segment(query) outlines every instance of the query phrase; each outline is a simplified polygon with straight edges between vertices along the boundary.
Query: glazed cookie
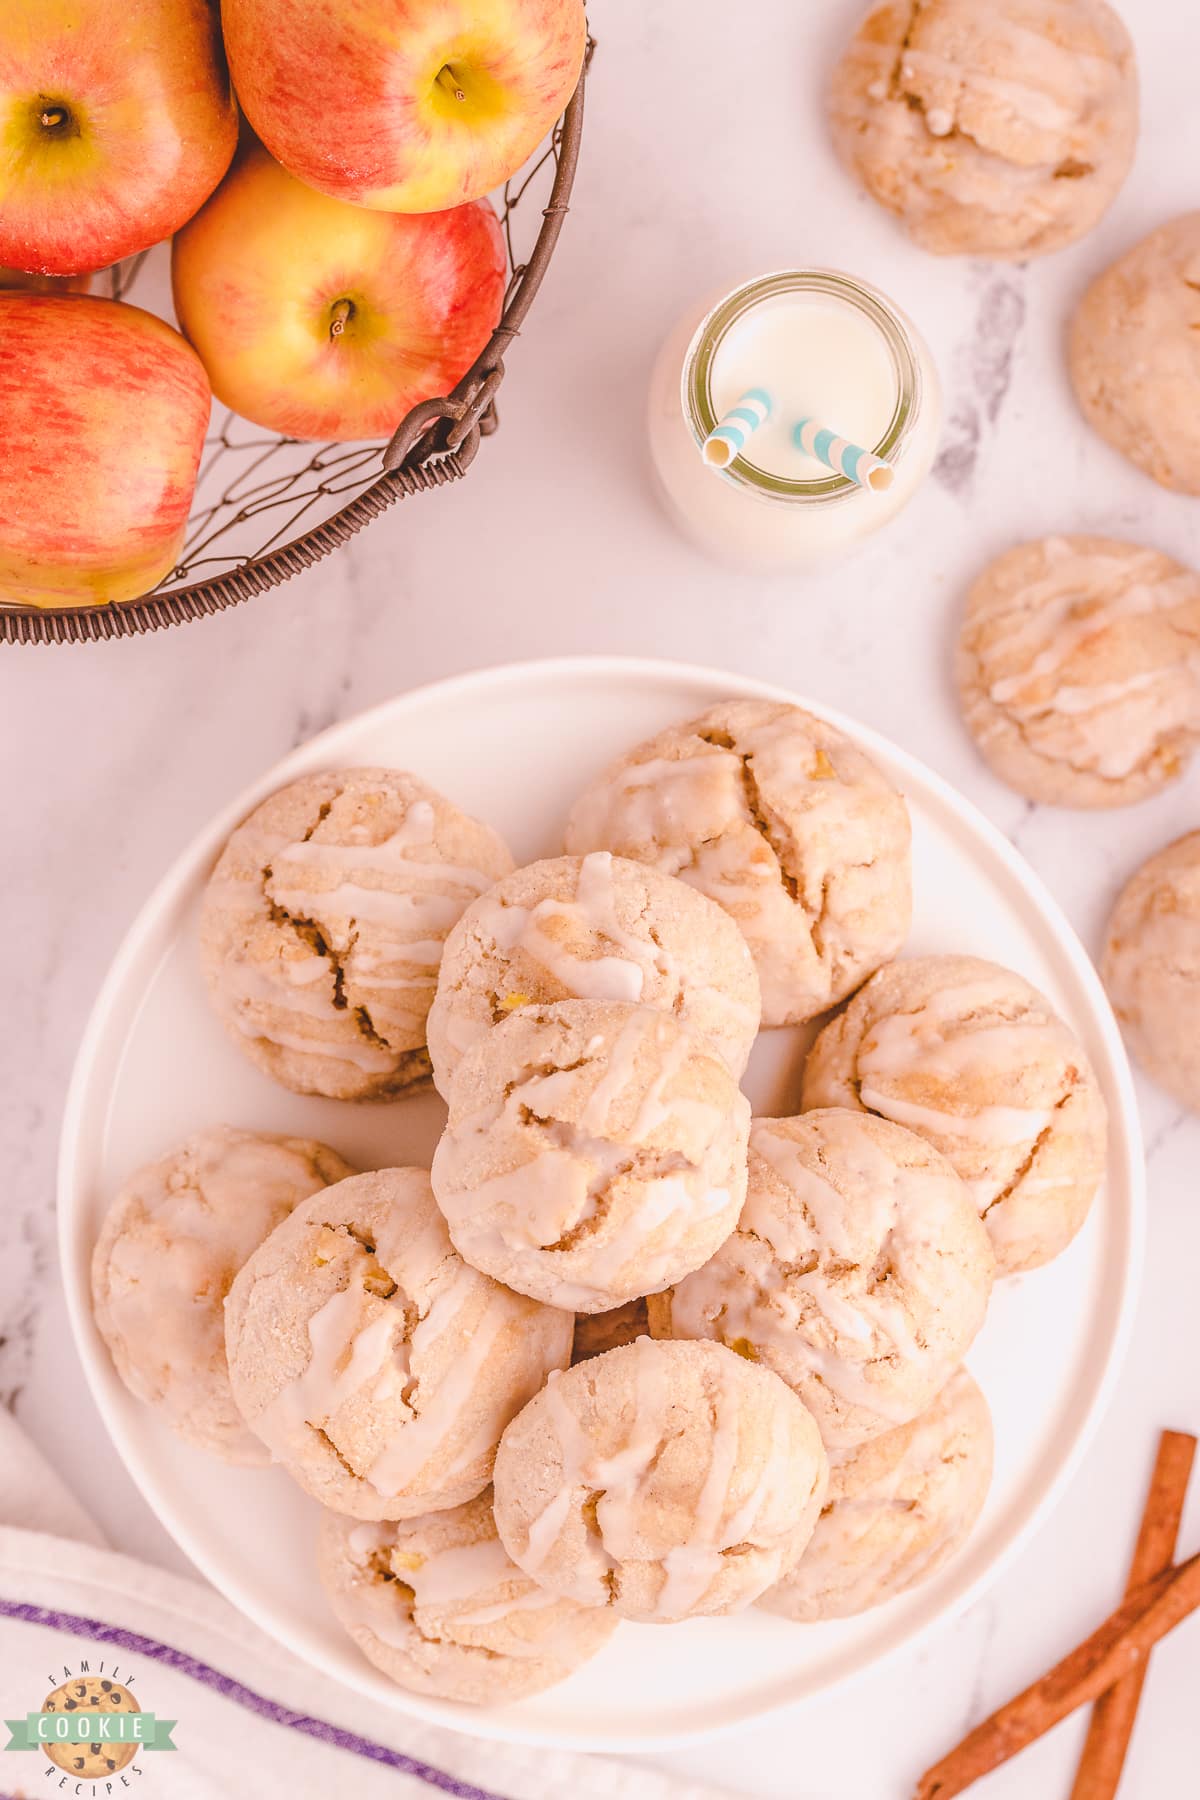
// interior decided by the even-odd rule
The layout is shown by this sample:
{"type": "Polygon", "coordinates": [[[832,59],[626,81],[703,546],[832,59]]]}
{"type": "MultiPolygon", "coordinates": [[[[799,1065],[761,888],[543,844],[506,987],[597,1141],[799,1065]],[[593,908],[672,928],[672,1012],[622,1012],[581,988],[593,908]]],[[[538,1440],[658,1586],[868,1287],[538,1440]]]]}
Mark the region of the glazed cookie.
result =
{"type": "Polygon", "coordinates": [[[583,1605],[645,1622],[667,1622],[702,1614],[730,1613],[748,1605],[793,1565],[812,1534],[826,1488],[827,1462],[813,1417],[780,1380],[713,1343],[659,1343],[642,1338],[557,1375],[506,1429],[495,1464],[495,1516],[501,1539],[514,1560],[540,1584],[583,1605]]]}
{"type": "Polygon", "coordinates": [[[575,1322],[572,1363],[577,1363],[630,1343],[649,1332],[647,1301],[640,1297],[608,1312],[578,1315],[575,1322]]]}
{"type": "Polygon", "coordinates": [[[457,1505],[479,1494],[491,1478],[495,1447],[505,1425],[555,1370],[569,1361],[573,1321],[510,1292],[468,1266],[454,1253],[424,1170],[390,1169],[354,1177],[300,1205],[251,1257],[233,1284],[226,1307],[227,1350],[234,1398],[251,1428],[305,1490],[334,1510],[365,1519],[401,1519],[457,1505]]]}
{"type": "Polygon", "coordinates": [[[1200,1112],[1200,1028],[1197,1002],[1200,980],[1200,832],[1192,832],[1147,860],[1124,888],[1109,921],[1101,971],[1115,1011],[1138,1063],[1169,1093],[1189,1109],[1200,1112]]]}
{"type": "Polygon", "coordinates": [[[809,1546],[792,1570],[758,1604],[796,1621],[811,1622],[854,1615],[881,1604],[933,1575],[967,1539],[982,1510],[991,1481],[993,1454],[992,1423],[986,1399],[968,1373],[960,1368],[920,1417],[831,1461],[827,1500],[809,1546]]]}
{"type": "MultiPolygon", "coordinates": [[[[50,1742],[42,1746],[50,1762],[79,1781],[98,1782],[128,1766],[138,1750],[138,1743],[100,1741],[84,1743],[50,1742]]],[[[127,1688],[111,1680],[88,1676],[77,1676],[48,1694],[40,1710],[45,1713],[83,1712],[104,1714],[141,1712],[140,1705],[127,1688]]]]}
{"type": "Polygon", "coordinates": [[[921,247],[934,253],[1021,259],[1060,249],[1090,231],[1117,195],[1131,164],[1137,136],[1137,80],[1133,45],[1119,17],[1099,0],[884,0],[863,20],[832,77],[829,111],[834,146],[842,162],[921,247]]]}
{"type": "Polygon", "coordinates": [[[334,1613],[369,1661],[406,1689],[470,1704],[499,1704],[537,1693],[564,1679],[601,1649],[618,1624],[615,1614],[582,1605],[542,1589],[511,1560],[498,1539],[490,1490],[464,1505],[400,1523],[355,1522],[327,1511],[321,1522],[318,1569],[334,1613]]]}
{"type": "Polygon", "coordinates": [[[732,1228],[744,1199],[749,1105],[707,1040],[694,1037],[671,1016],[645,1007],[577,1000],[518,1010],[467,1052],[449,1087],[449,1123],[433,1159],[432,1185],[458,1251],[468,1262],[519,1292],[571,1312],[602,1312],[663,1286],[704,1263],[732,1228]]]}
{"type": "Polygon", "coordinates": [[[207,886],[201,924],[202,953],[210,1000],[236,1043],[267,1074],[295,1091],[345,1099],[388,1098],[428,1077],[425,1025],[446,935],[469,903],[512,868],[512,858],[494,831],[467,816],[411,774],[382,769],[351,769],[306,776],[270,796],[233,832],[207,886]]]}
{"type": "Polygon", "coordinates": [[[1096,1079],[1081,1045],[1041,994],[1019,975],[984,960],[962,956],[936,956],[898,962],[878,972],[818,1037],[804,1069],[803,1106],[863,1108],[914,1131],[943,1154],[965,1180],[991,1237],[1000,1275],[1038,1267],[1062,1251],[1082,1226],[1104,1171],[1107,1137],[1106,1108],[1096,1079]]]}
{"type": "Polygon", "coordinates": [[[1112,446],[1167,489],[1200,495],[1200,210],[1173,219],[1141,240],[1092,282],[1071,320],[1068,344],[1069,370],[1078,401],[1090,425],[1112,446]]]}
{"type": "Polygon", "coordinates": [[[957,653],[957,678],[964,719],[984,756],[1000,780],[1038,802],[1079,807],[1122,805],[1151,795],[1180,774],[1200,735],[1200,578],[1158,551],[1100,537],[1048,538],[1014,547],[989,565],[970,590],[957,653]]]}
{"type": "Polygon", "coordinates": [[[902,945],[911,917],[910,825],[906,805],[872,761],[836,728],[796,707],[772,701],[742,700],[725,703],[633,750],[602,775],[576,804],[567,829],[567,849],[577,853],[604,847],[677,876],[723,906],[744,933],[759,969],[764,1026],[790,1025],[814,1017],[844,997],[902,945]]]}
{"type": "Polygon", "coordinates": [[[597,850],[587,856],[550,859],[515,872],[470,906],[448,937],[427,1031],[436,1084],[444,1094],[461,1057],[497,1022],[524,1005],[576,998],[646,1004],[673,1014],[686,1028],[709,1039],[736,1077],[743,1072],[759,1026],[761,1007],[757,975],[746,941],[728,915],[694,889],[650,867],[597,850]]]}
{"type": "Polygon", "coordinates": [[[650,1297],[648,1317],[656,1338],[715,1339],[781,1377],[807,1405],[829,1450],[856,1445],[918,1415],[942,1387],[983,1324],[993,1279],[994,1257],[970,1196],[949,1163],[918,1136],[879,1118],[832,1108],[788,1119],[756,1119],[751,1127],[748,1195],[737,1229],[707,1265],[666,1294],[650,1297]]]}
{"type": "Polygon", "coordinates": [[[123,1382],[139,1399],[157,1407],[173,1429],[190,1442],[231,1462],[257,1464],[269,1461],[262,1443],[246,1426],[232,1396],[225,1351],[224,1301],[235,1275],[262,1241],[303,1200],[355,1172],[332,1149],[315,1142],[219,1127],[196,1133],[176,1151],[138,1171],[123,1187],[106,1216],[91,1260],[94,1318],[123,1382]]]}

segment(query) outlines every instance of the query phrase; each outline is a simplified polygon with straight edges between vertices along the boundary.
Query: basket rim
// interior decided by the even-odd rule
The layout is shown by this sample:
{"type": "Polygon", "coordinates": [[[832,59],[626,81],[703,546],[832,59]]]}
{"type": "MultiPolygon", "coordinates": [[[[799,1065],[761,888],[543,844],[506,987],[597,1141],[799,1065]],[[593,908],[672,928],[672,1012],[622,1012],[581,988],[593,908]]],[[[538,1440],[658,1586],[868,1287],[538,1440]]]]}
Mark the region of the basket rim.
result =
{"type": "Polygon", "coordinates": [[[486,345],[450,394],[422,402],[405,416],[388,442],[381,446],[383,469],[378,479],[325,519],[265,555],[183,587],[122,602],[88,606],[36,607],[0,602],[0,643],[54,643],[99,641],[145,634],[223,611],[278,586],[328,556],[400,499],[463,478],[483,438],[496,430],[495,394],[504,377],[504,354],[519,333],[549,266],[570,203],[581,141],[587,67],[592,46],[590,40],[577,86],[554,131],[558,137],[558,163],[536,240],[527,260],[517,267],[504,310],[486,345]]]}

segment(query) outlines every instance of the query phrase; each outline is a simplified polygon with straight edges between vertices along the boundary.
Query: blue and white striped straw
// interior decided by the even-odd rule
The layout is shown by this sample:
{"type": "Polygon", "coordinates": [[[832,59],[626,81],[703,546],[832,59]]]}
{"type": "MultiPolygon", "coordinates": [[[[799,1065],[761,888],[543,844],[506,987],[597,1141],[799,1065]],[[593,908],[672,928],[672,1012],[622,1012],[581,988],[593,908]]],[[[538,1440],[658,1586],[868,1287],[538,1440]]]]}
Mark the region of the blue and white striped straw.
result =
{"type": "Polygon", "coordinates": [[[793,442],[802,450],[832,470],[845,476],[862,487],[874,491],[885,491],[894,480],[894,469],[887,461],[837,435],[811,418],[803,418],[793,428],[793,442]]]}
{"type": "Polygon", "coordinates": [[[740,454],[748,438],[770,418],[773,407],[771,397],[764,389],[755,387],[746,391],[737,402],[722,418],[703,443],[702,453],[705,461],[715,467],[724,469],[740,454]]]}

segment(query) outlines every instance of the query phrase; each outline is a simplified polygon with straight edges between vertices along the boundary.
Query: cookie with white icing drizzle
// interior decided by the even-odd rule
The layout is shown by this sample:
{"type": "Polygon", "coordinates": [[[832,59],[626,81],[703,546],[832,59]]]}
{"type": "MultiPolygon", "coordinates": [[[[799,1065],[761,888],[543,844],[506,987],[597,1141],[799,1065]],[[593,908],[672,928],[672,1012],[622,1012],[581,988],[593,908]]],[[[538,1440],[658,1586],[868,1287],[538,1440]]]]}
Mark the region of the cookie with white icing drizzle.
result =
{"type": "Polygon", "coordinates": [[[964,722],[998,778],[1035,801],[1078,807],[1117,806],[1146,798],[1180,775],[1200,738],[1200,577],[1158,551],[1102,537],[1054,537],[1016,546],[990,563],[970,589],[957,647],[956,674],[964,722]]]}
{"type": "Polygon", "coordinates": [[[964,1368],[954,1374],[930,1407],[908,1424],[831,1460],[828,1494],[812,1539],[794,1568],[759,1600],[762,1607],[797,1621],[812,1622],[855,1615],[883,1603],[934,1575],[968,1538],[982,1510],[991,1481],[993,1458],[992,1422],[985,1397],[964,1368]]]}
{"type": "Polygon", "coordinates": [[[498,834],[465,814],[411,773],[369,768],[324,772],[300,778],[264,800],[235,831],[225,847],[205,891],[201,925],[202,956],[210,1000],[233,1040],[259,1068],[294,1091],[356,1100],[392,1097],[430,1075],[425,1028],[446,936],[468,905],[514,865],[498,834]]]}
{"type": "Polygon", "coordinates": [[[879,971],[817,1038],[804,1068],[803,1107],[843,1106],[869,1111],[918,1133],[944,1155],[965,1180],[992,1240],[1000,1275],[1037,1267],[1060,1253],[1081,1228],[1104,1172],[1108,1117],[1100,1088],[1082,1045],[1041,993],[1019,975],[990,962],[967,956],[935,956],[900,961],[879,971]]]}
{"type": "Polygon", "coordinates": [[[260,1440],[247,1428],[232,1396],[225,1350],[224,1301],[235,1275],[264,1239],[303,1200],[355,1173],[334,1150],[315,1142],[218,1126],[196,1133],[168,1155],[138,1170],[124,1183],[104,1219],[91,1261],[94,1318],[124,1384],[140,1399],[155,1407],[181,1437],[229,1462],[254,1465],[270,1460],[260,1440]]]}
{"type": "Polygon", "coordinates": [[[604,1312],[670,1283],[704,1262],[733,1227],[744,1196],[749,1106],[725,1064],[705,1038],[695,1037],[671,1016],[648,1007],[576,1000],[518,1009],[466,1053],[449,1086],[449,1122],[433,1159],[432,1184],[455,1245],[468,1262],[519,1292],[572,1312],[604,1312]]]}
{"type": "Polygon", "coordinates": [[[498,1539],[489,1490],[461,1506],[401,1522],[357,1522],[326,1511],[320,1524],[318,1571],[333,1612],[370,1662],[402,1687],[413,1691],[475,1705],[497,1704],[537,1693],[564,1679],[601,1649],[618,1626],[616,1615],[581,1605],[541,1588],[512,1561],[498,1539]]]}
{"type": "Polygon", "coordinates": [[[565,835],[569,852],[607,849],[675,875],[722,905],[745,935],[758,969],[765,1027],[804,1022],[832,1006],[902,946],[911,918],[911,832],[906,804],[869,757],[836,728],[793,705],[756,699],[725,702],[635,748],[595,780],[574,806],[565,835]]]}
{"type": "Polygon", "coordinates": [[[448,937],[427,1029],[435,1082],[444,1094],[461,1056],[494,1025],[524,1005],[576,998],[650,1005],[673,1014],[687,1028],[709,1039],[736,1077],[743,1072],[759,1026],[761,1005],[757,975],[744,937],[723,910],[689,886],[643,864],[597,850],[585,856],[548,859],[515,871],[469,907],[448,937]]]}
{"type": "Polygon", "coordinates": [[[809,1407],[830,1450],[859,1444],[915,1417],[941,1388],[984,1322],[995,1259],[966,1187],[947,1161],[918,1136],[880,1118],[835,1108],[788,1118],[757,1118],[751,1128],[748,1195],[736,1230],[705,1267],[647,1303],[655,1337],[716,1340],[780,1376],[809,1407]]]}
{"type": "Polygon", "coordinates": [[[1200,832],[1191,832],[1148,859],[1131,878],[1118,898],[1108,925],[1101,969],[1111,1002],[1138,1063],[1170,1094],[1191,1110],[1200,1113],[1200,1013],[1196,1004],[1200,981],[1200,832]]]}
{"type": "Polygon", "coordinates": [[[570,1360],[573,1320],[513,1293],[466,1265],[453,1249],[424,1170],[391,1168],[346,1180],[298,1207],[249,1260],[233,1284],[226,1307],[227,1353],[234,1397],[251,1430],[309,1493],[329,1507],[362,1519],[400,1519],[460,1504],[478,1494],[491,1478],[495,1449],[505,1425],[555,1370],[570,1360]]]}
{"type": "Polygon", "coordinates": [[[495,1465],[495,1516],[501,1539],[513,1560],[548,1590],[628,1618],[651,1623],[735,1611],[751,1603],[793,1565],[810,1538],[826,1490],[827,1462],[814,1419],[784,1383],[715,1343],[658,1343],[644,1337],[557,1374],[505,1431],[495,1465]]]}
{"type": "Polygon", "coordinates": [[[1137,138],[1138,98],[1134,49],[1121,18],[1102,0],[883,0],[865,16],[831,77],[829,116],[834,146],[842,162],[921,247],[934,253],[1020,259],[1059,249],[1089,232],[1112,202],[1129,171],[1137,138]]]}

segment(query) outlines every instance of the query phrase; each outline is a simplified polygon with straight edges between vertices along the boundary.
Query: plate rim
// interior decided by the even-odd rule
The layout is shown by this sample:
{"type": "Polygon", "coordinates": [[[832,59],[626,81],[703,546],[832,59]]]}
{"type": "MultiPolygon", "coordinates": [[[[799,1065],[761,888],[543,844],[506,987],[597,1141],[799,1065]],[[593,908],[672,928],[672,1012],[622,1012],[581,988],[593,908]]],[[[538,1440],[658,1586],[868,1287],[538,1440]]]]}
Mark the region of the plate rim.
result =
{"type": "Polygon", "coordinates": [[[1092,1024],[1103,1038],[1119,1105],[1128,1242],[1116,1318],[1106,1346],[1105,1365],[1085,1415],[1056,1471],[1028,1516],[987,1566],[929,1617],[873,1657],[813,1692],[771,1701],[736,1716],[664,1732],[621,1734],[547,1730],[487,1709],[465,1709],[397,1687],[387,1695],[393,1710],[477,1737],[563,1749],[644,1755],[681,1749],[796,1712],[887,1668],[937,1630],[944,1630],[991,1589],[1056,1509],[1106,1414],[1129,1347],[1144,1268],[1147,1208],[1143,1134],[1128,1057],[1100,976],[1081,939],[1042,878],[998,827],[938,771],[884,734],[834,707],[753,675],[667,658],[587,653],[482,665],[405,690],[332,724],[288,750],[211,817],[176,853],[139,906],[101,978],[75,1053],[60,1127],[56,1179],[58,1267],[75,1351],[105,1430],[129,1477],[170,1537],[215,1592],[283,1647],[363,1698],[377,1698],[310,1650],[283,1639],[268,1607],[213,1574],[206,1552],[155,1496],[155,1482],[109,1406],[100,1366],[89,1353],[95,1326],[85,1297],[67,1273],[78,1255],[81,1133],[93,1084],[103,1075],[96,1055],[144,940],[165,907],[180,896],[238,821],[318,751],[336,758],[339,744],[396,712],[461,700],[480,687],[495,689],[528,681],[619,680],[626,686],[705,685],[736,698],[764,698],[799,706],[827,721],[916,780],[1001,862],[1047,926],[1089,1001],[1092,1024]]]}

